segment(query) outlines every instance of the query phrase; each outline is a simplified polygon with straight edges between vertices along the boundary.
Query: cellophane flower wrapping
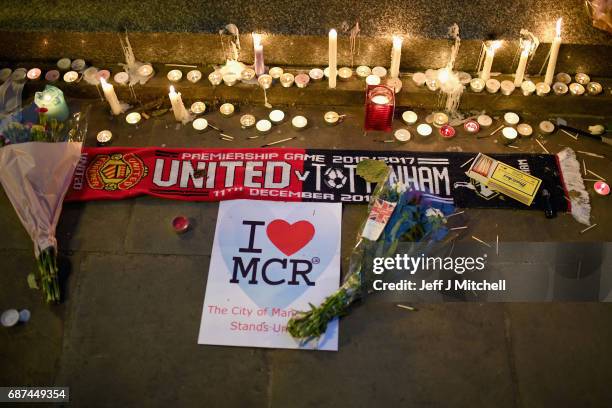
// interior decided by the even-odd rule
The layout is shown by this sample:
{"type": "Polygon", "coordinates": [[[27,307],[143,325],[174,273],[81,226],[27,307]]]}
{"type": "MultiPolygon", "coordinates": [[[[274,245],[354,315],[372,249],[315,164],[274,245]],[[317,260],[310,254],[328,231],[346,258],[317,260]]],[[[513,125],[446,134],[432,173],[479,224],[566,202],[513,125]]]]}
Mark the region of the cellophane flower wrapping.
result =
{"type": "MultiPolygon", "coordinates": [[[[399,243],[407,242],[411,243],[408,255],[415,253],[424,254],[444,248],[457,237],[458,233],[451,233],[446,217],[455,211],[454,205],[436,202],[420,192],[414,191],[407,191],[403,185],[394,183],[390,170],[385,181],[378,183],[372,194],[368,207],[368,215],[359,229],[349,261],[349,268],[339,289],[318,306],[311,305],[310,310],[297,313],[288,323],[288,331],[295,338],[307,342],[324,334],[328,324],[331,320],[347,314],[352,303],[366,296],[372,281],[381,277],[372,272],[373,258],[378,257],[391,257],[395,255],[399,243]],[[372,234],[372,223],[377,221],[384,224],[379,233],[372,234]]],[[[389,280],[397,277],[389,276],[389,280]]]]}
{"type": "Polygon", "coordinates": [[[75,113],[66,123],[45,123],[44,117],[39,121],[45,124],[30,125],[17,122],[8,123],[3,130],[2,136],[5,144],[0,150],[0,182],[24,227],[32,239],[39,272],[38,283],[33,283],[28,276],[30,286],[40,285],[46,302],[57,303],[60,299],[60,291],[58,281],[56,228],[60,215],[64,198],[70,185],[74,171],[80,159],[82,144],[86,131],[86,114],[75,113]]]}

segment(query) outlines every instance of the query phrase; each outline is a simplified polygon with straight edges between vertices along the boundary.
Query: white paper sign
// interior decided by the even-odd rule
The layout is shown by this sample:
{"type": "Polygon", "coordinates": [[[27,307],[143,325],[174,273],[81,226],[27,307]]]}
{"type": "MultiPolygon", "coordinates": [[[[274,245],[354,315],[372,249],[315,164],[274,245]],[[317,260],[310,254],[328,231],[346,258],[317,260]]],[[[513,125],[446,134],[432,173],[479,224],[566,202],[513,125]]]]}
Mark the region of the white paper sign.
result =
{"type": "Polygon", "coordinates": [[[338,340],[338,321],[334,320],[329,324],[326,332],[320,339],[301,344],[286,331],[287,321],[296,311],[309,310],[309,302],[317,306],[328,296],[338,289],[340,276],[341,203],[275,202],[244,200],[233,200],[220,202],[198,342],[204,344],[280,348],[337,350],[338,340]]]}

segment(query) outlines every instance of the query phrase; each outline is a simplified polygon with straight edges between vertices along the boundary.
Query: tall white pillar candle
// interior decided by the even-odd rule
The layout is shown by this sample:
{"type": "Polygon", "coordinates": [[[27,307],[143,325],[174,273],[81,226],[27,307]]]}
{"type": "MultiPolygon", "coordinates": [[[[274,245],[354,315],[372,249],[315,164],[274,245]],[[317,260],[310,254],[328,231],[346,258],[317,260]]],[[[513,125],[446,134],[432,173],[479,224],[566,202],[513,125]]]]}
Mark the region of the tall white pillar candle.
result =
{"type": "Polygon", "coordinates": [[[169,96],[171,104],[176,121],[181,122],[185,117],[186,113],[186,109],[182,101],[181,94],[176,92],[174,86],[170,86],[169,96]]]}
{"type": "Polygon", "coordinates": [[[393,78],[398,78],[399,74],[401,57],[401,51],[403,39],[399,36],[393,36],[393,45],[391,54],[390,77],[393,78]]]}
{"type": "Polygon", "coordinates": [[[329,88],[336,88],[337,72],[337,33],[335,29],[331,29],[329,33],[329,88]]]}
{"type": "Polygon", "coordinates": [[[257,76],[259,76],[265,73],[265,67],[263,51],[263,46],[261,43],[261,34],[252,33],[253,42],[254,50],[254,69],[257,76]]]}
{"type": "Polygon", "coordinates": [[[492,41],[489,46],[486,47],[485,53],[485,57],[482,70],[480,76],[480,78],[486,81],[490,79],[490,75],[495,52],[500,46],[502,44],[498,41],[492,41]]]}
{"type": "Polygon", "coordinates": [[[561,24],[562,18],[558,18],[556,25],[556,35],[552,42],[551,47],[549,60],[547,68],[544,82],[549,85],[552,84],[555,71],[556,64],[561,43],[561,24]]]}
{"type": "Polygon", "coordinates": [[[110,106],[113,115],[119,115],[122,111],[121,105],[115,92],[112,84],[107,83],[105,79],[101,76],[100,81],[103,91],[105,97],[110,106]]]}
{"type": "Polygon", "coordinates": [[[523,46],[520,57],[519,62],[515,76],[514,84],[516,87],[520,87],[523,81],[526,68],[528,60],[531,47],[531,41],[526,41],[523,46]]]}

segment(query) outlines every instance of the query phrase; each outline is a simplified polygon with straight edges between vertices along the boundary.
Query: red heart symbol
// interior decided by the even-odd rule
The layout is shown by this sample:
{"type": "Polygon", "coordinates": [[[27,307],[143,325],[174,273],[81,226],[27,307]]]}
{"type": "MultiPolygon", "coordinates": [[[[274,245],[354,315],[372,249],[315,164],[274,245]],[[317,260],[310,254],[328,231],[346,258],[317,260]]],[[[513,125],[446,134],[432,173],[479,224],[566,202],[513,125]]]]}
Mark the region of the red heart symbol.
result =
{"type": "Polygon", "coordinates": [[[301,249],[312,240],[315,232],[315,228],[310,222],[303,220],[290,224],[284,220],[280,219],[276,219],[269,224],[266,230],[267,235],[271,242],[282,252],[287,256],[290,256],[301,249]]]}

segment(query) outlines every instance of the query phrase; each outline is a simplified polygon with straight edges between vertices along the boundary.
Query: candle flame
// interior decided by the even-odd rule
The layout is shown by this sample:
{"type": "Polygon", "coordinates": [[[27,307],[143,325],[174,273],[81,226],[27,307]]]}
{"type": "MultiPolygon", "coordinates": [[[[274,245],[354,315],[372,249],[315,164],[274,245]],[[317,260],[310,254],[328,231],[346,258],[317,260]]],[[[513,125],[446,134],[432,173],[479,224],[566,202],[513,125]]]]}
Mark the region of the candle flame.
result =
{"type": "Polygon", "coordinates": [[[401,48],[402,46],[403,39],[401,36],[395,35],[393,37],[393,48],[401,48]]]}
{"type": "Polygon", "coordinates": [[[561,36],[561,26],[562,18],[559,18],[556,23],[556,36],[559,37],[561,36]]]}
{"type": "Polygon", "coordinates": [[[523,53],[529,54],[531,52],[532,42],[529,40],[528,40],[524,42],[523,51],[523,53]]]}
{"type": "Polygon", "coordinates": [[[108,86],[108,84],[105,78],[104,77],[100,77],[99,79],[102,86],[104,88],[108,86]]]}
{"type": "Polygon", "coordinates": [[[331,29],[329,32],[329,37],[331,38],[335,38],[337,37],[337,33],[335,29],[331,29]]]}
{"type": "Polygon", "coordinates": [[[501,43],[503,43],[499,40],[497,41],[492,41],[490,45],[490,50],[494,52],[495,51],[501,47],[501,43]]]}
{"type": "Polygon", "coordinates": [[[261,34],[253,33],[252,32],[253,43],[255,48],[257,48],[261,47],[261,34]]]}

